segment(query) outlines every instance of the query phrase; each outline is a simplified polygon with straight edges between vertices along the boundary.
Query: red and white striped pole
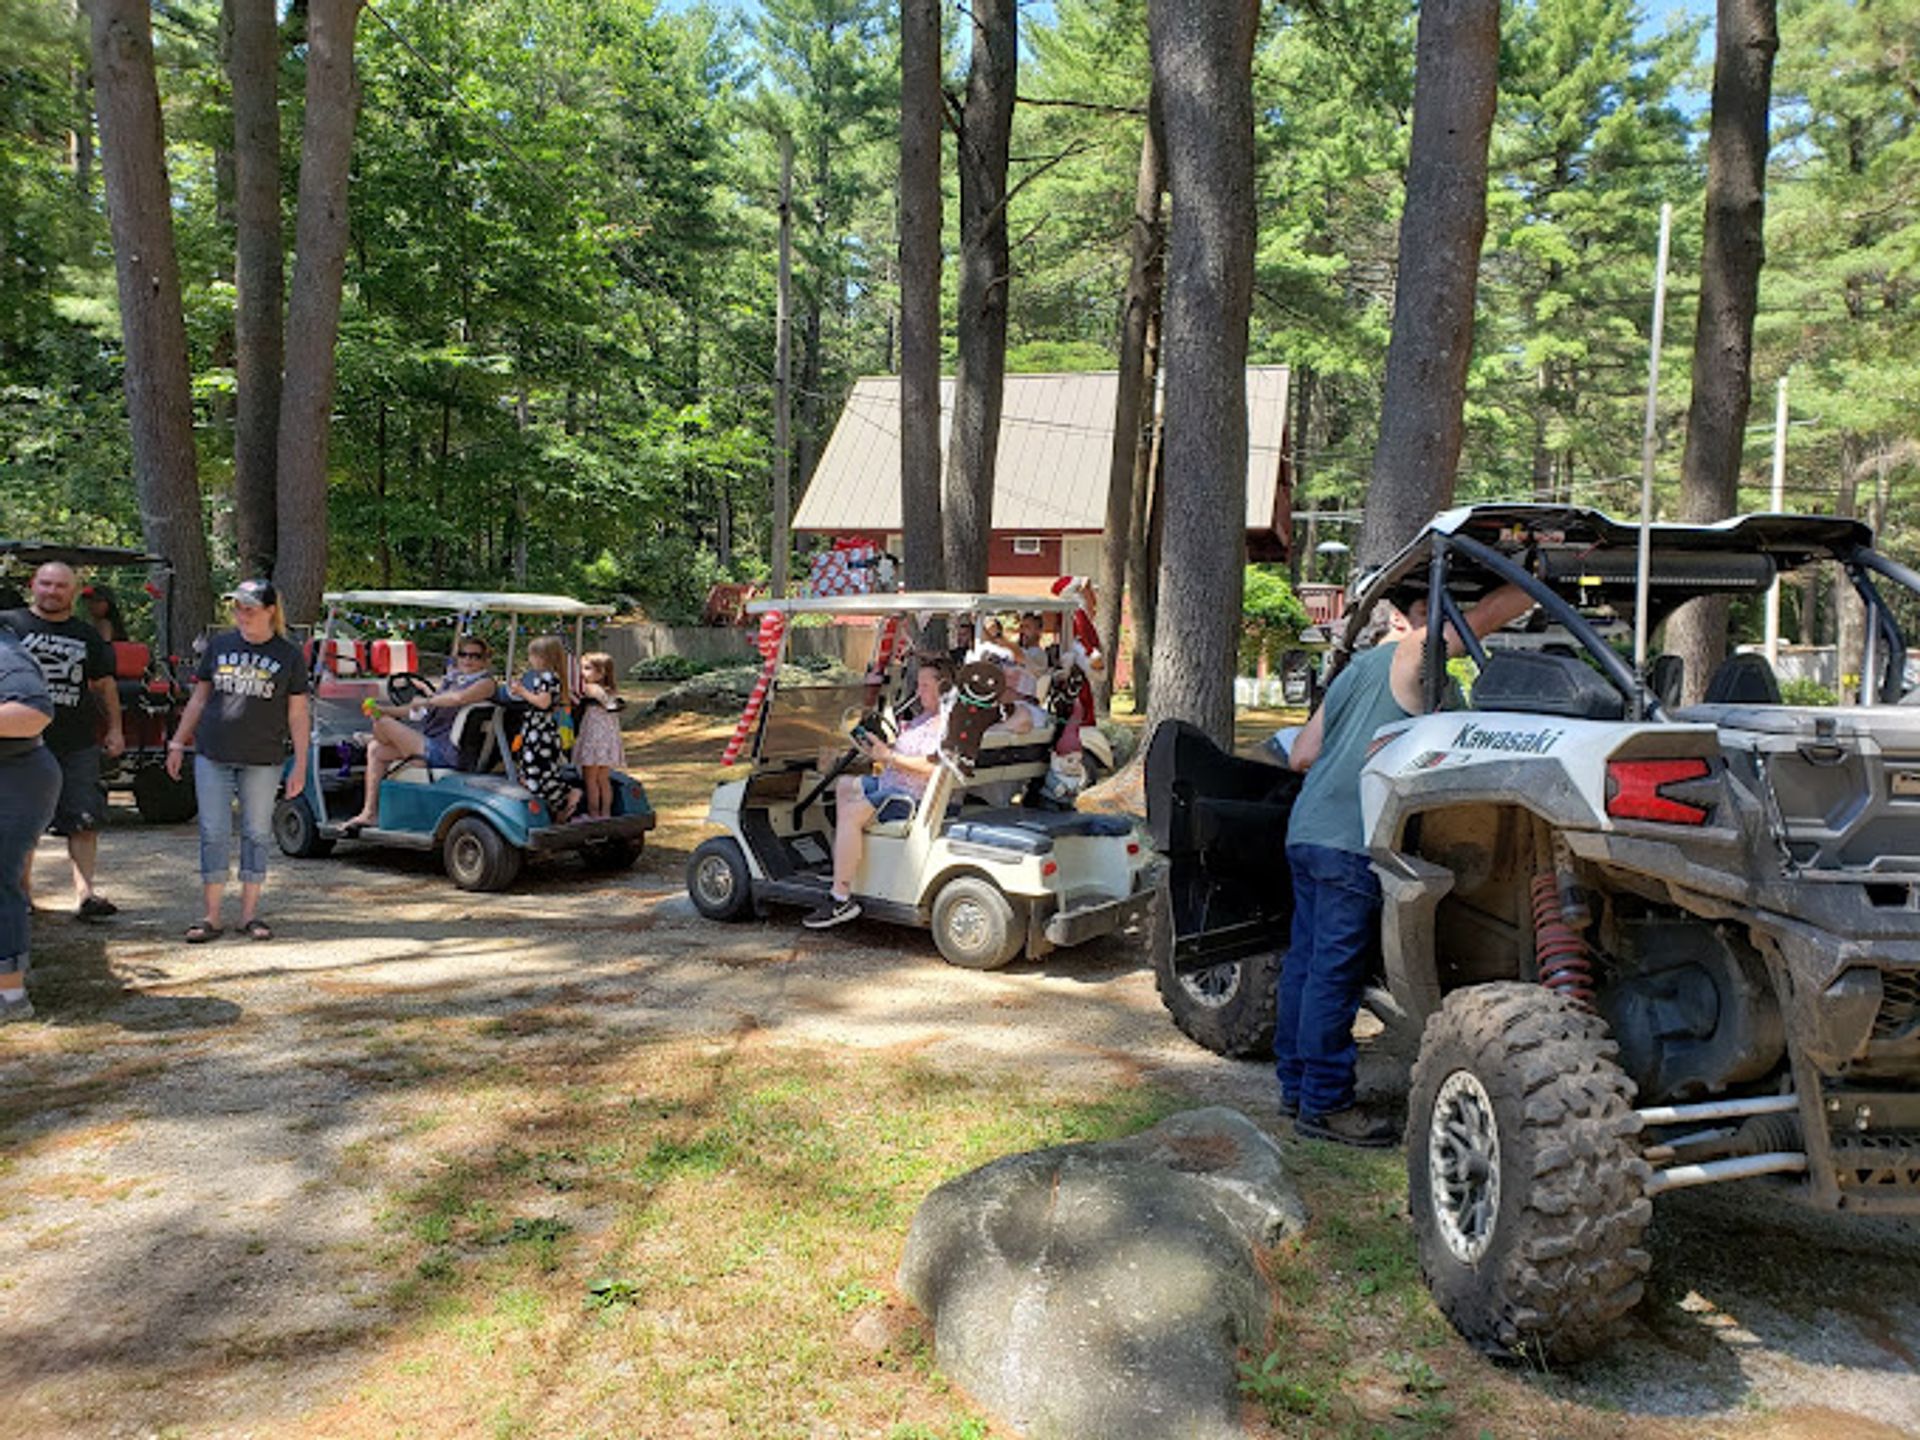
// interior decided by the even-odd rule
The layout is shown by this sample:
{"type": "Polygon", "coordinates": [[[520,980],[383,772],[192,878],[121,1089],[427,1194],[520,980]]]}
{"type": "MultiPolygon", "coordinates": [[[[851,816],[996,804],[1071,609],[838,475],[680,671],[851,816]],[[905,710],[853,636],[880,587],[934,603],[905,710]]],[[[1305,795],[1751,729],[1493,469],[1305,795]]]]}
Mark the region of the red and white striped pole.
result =
{"type": "Polygon", "coordinates": [[[747,701],[735,731],[723,754],[722,765],[732,766],[758,720],[778,668],[783,647],[785,619],[781,612],[773,611],[763,615],[756,644],[764,659],[763,668],[747,701]]]}

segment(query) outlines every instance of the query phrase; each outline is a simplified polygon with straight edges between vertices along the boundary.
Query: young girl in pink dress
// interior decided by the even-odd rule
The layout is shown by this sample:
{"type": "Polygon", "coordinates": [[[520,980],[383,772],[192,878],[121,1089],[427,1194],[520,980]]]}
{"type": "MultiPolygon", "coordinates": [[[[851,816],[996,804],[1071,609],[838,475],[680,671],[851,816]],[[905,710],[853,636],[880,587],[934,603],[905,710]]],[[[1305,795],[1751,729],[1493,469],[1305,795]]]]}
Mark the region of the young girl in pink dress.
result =
{"type": "Polygon", "coordinates": [[[585,815],[590,818],[606,818],[612,814],[611,771],[624,763],[623,747],[617,712],[621,708],[613,658],[605,652],[593,652],[581,657],[581,710],[573,757],[581,773],[585,795],[585,815]]]}

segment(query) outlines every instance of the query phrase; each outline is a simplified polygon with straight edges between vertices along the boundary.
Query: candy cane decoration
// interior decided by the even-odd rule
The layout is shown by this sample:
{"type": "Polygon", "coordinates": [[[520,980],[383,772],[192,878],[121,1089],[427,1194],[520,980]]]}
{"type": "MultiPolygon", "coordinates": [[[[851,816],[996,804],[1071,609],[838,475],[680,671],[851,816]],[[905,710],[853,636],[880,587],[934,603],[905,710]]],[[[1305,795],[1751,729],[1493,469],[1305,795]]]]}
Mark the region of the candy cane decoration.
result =
{"type": "Polygon", "coordinates": [[[723,754],[722,765],[733,765],[749,734],[757,722],[777,671],[783,646],[785,621],[783,613],[772,611],[763,615],[757,639],[756,646],[764,661],[762,670],[747,701],[735,731],[723,754]]]}

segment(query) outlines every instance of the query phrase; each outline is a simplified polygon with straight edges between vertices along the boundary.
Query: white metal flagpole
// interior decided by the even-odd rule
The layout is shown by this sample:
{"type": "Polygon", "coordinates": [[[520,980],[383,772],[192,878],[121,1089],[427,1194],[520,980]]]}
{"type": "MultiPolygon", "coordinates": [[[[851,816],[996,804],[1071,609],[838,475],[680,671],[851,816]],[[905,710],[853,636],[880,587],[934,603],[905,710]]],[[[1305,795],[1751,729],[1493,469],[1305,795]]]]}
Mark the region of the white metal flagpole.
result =
{"type": "MultiPolygon", "coordinates": [[[[1777,381],[1776,398],[1776,415],[1770,501],[1770,508],[1775,513],[1781,512],[1784,504],[1784,484],[1788,419],[1788,379],[1783,376],[1777,381]]],[[[1768,592],[1765,631],[1765,653],[1769,666],[1777,667],[1780,632],[1780,580],[1777,576],[1768,592]]]]}
{"type": "Polygon", "coordinates": [[[1670,203],[1662,205],[1656,270],[1647,397],[1643,432],[1641,516],[1636,584],[1635,628],[1635,669],[1644,686],[1647,668],[1650,551],[1659,364],[1663,336],[1665,296],[1669,254],[1672,207],[1670,203]]]}

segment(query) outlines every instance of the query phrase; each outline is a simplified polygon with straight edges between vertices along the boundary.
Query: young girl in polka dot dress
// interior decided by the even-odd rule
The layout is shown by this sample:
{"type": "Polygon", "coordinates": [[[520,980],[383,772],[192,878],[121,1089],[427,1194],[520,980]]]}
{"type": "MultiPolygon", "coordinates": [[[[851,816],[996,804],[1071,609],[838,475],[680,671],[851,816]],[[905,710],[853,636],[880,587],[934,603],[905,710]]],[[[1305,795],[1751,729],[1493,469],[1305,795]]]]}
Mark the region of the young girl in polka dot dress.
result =
{"type": "Polygon", "coordinates": [[[581,798],[581,790],[569,786],[560,772],[567,757],[560,724],[563,716],[571,720],[572,696],[567,674],[569,661],[563,642],[553,635],[534,639],[528,647],[529,670],[506,687],[511,698],[528,706],[515,745],[521,785],[547,802],[557,822],[567,821],[581,798]]]}

